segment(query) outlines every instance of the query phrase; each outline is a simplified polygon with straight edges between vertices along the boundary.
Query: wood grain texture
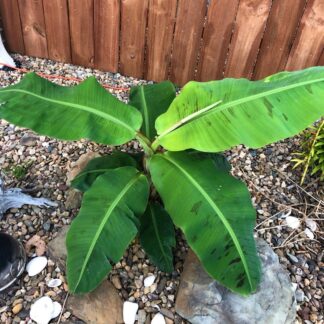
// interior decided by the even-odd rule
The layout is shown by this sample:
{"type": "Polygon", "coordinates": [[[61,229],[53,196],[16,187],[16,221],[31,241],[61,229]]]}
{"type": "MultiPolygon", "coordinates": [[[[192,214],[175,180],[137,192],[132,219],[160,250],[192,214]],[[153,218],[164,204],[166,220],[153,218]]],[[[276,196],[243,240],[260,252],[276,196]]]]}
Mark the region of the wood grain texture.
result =
{"type": "Polygon", "coordinates": [[[235,24],[235,27],[229,51],[225,72],[225,77],[242,77],[251,78],[262,38],[269,13],[271,5],[271,0],[241,0],[239,6],[235,24]]]}
{"type": "Polygon", "coordinates": [[[140,78],[142,78],[144,74],[144,64],[145,42],[145,35],[147,19],[148,4],[148,0],[121,0],[121,30],[120,53],[120,70],[122,74],[140,78]]]}
{"type": "Polygon", "coordinates": [[[298,30],[286,67],[287,70],[296,70],[316,65],[322,53],[324,46],[324,0],[309,0],[298,30]]]}
{"type": "Polygon", "coordinates": [[[94,67],[94,22],[93,17],[94,9],[93,0],[69,0],[69,14],[71,45],[72,62],[75,64],[90,67],[94,67]]]}
{"type": "Polygon", "coordinates": [[[45,18],[46,34],[48,53],[48,57],[51,59],[64,62],[71,62],[70,38],[69,27],[68,9],[67,0],[43,0],[44,14],[45,18]]]}
{"type": "Polygon", "coordinates": [[[30,56],[43,57],[48,57],[46,34],[45,23],[43,9],[43,5],[42,0],[18,0],[19,9],[22,27],[24,41],[25,47],[25,54],[30,56]]]}
{"type": "Polygon", "coordinates": [[[119,42],[120,11],[120,0],[96,0],[94,3],[94,46],[95,58],[94,63],[96,68],[112,72],[117,72],[118,68],[119,42]]]}
{"type": "Polygon", "coordinates": [[[2,20],[2,25],[4,30],[5,46],[9,52],[15,52],[19,53],[24,54],[25,52],[23,37],[19,11],[18,4],[17,0],[0,0],[0,12],[2,20]]]}
{"type": "Polygon", "coordinates": [[[317,63],[318,66],[324,66],[324,50],[323,48],[322,53],[317,63]]]}
{"type": "Polygon", "coordinates": [[[286,65],[291,47],[297,31],[298,25],[302,16],[306,4],[306,0],[274,0],[272,6],[269,18],[256,64],[254,75],[254,79],[261,79],[276,72],[284,70],[286,65]]]}
{"type": "Polygon", "coordinates": [[[212,0],[208,8],[207,21],[203,36],[203,43],[201,57],[199,64],[197,79],[201,81],[206,81],[223,78],[224,67],[232,33],[237,12],[239,0],[212,0]]]}
{"type": "Polygon", "coordinates": [[[201,39],[207,6],[207,0],[179,0],[173,44],[173,50],[172,54],[170,76],[171,80],[177,84],[182,85],[195,78],[195,73],[197,62],[198,51],[201,43],[201,39]]]}
{"type": "Polygon", "coordinates": [[[146,69],[145,78],[149,80],[161,81],[168,78],[169,69],[169,65],[171,58],[171,51],[176,11],[177,2],[174,0],[151,0],[149,8],[148,23],[147,48],[146,55],[146,69]]]}

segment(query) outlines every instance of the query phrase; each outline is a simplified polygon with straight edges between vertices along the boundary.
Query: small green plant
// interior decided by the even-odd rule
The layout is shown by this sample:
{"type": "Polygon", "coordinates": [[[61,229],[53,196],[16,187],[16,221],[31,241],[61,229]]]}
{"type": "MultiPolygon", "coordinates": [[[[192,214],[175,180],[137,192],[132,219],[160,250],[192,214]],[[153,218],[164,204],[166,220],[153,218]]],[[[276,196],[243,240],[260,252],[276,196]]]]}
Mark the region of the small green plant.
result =
{"type": "Polygon", "coordinates": [[[301,184],[303,184],[306,176],[310,168],[310,174],[313,175],[318,174],[320,181],[324,181],[324,120],[322,120],[317,126],[313,126],[304,132],[304,139],[301,145],[301,152],[294,153],[297,157],[291,160],[295,163],[294,168],[301,166],[303,167],[303,171],[301,180],[301,184]]]}
{"type": "Polygon", "coordinates": [[[33,162],[31,161],[29,161],[29,162],[21,164],[14,165],[6,167],[3,171],[6,173],[10,173],[18,180],[22,180],[27,174],[29,169],[33,162]]]}
{"type": "Polygon", "coordinates": [[[151,259],[162,271],[169,272],[174,268],[172,251],[175,246],[174,224],[182,230],[190,246],[211,276],[233,291],[246,295],[256,290],[260,279],[260,263],[257,255],[253,233],[255,214],[247,187],[231,175],[229,164],[220,152],[239,144],[255,148],[295,135],[321,117],[324,111],[324,67],[316,67],[301,71],[280,73],[255,82],[244,79],[228,79],[203,83],[189,82],[177,97],[173,84],[167,81],[158,84],[135,87],[131,90],[129,104],[123,103],[107,92],[93,77],[74,87],[62,87],[41,78],[34,74],[28,74],[20,83],[0,90],[0,117],[20,126],[30,128],[41,134],[64,140],[77,140],[84,138],[104,144],[118,146],[132,140],[138,140],[144,150],[142,154],[134,155],[118,152],[92,160],[71,184],[85,193],[79,214],[73,221],[67,237],[67,275],[70,292],[83,293],[95,289],[111,269],[113,264],[119,261],[127,247],[137,234],[143,247],[151,259]]]}

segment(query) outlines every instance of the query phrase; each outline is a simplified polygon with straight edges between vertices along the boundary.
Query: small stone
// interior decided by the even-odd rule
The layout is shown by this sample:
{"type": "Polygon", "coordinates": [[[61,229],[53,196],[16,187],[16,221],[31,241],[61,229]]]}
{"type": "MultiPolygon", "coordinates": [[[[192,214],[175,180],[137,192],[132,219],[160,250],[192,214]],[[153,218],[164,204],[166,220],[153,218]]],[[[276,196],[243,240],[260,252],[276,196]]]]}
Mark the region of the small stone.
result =
{"type": "Polygon", "coordinates": [[[17,314],[22,310],[23,306],[22,304],[16,304],[12,309],[13,314],[17,314]]]}
{"type": "Polygon", "coordinates": [[[111,280],[116,289],[120,290],[121,288],[122,290],[122,285],[120,279],[118,275],[115,275],[111,277],[111,280]]]}
{"type": "Polygon", "coordinates": [[[138,324],[145,324],[146,318],[146,314],[145,310],[139,310],[138,313],[137,318],[138,324]]]}
{"type": "Polygon", "coordinates": [[[292,261],[290,262],[296,263],[300,262],[299,261],[297,257],[287,252],[287,254],[288,258],[292,261]]]}
{"type": "Polygon", "coordinates": [[[297,289],[295,294],[297,302],[301,302],[300,303],[304,301],[305,296],[304,293],[301,289],[297,289]]]}
{"type": "Polygon", "coordinates": [[[135,285],[137,289],[140,289],[143,285],[143,284],[142,280],[138,279],[135,279],[135,285]]]}
{"type": "Polygon", "coordinates": [[[304,232],[309,239],[313,240],[314,238],[314,233],[308,228],[307,227],[304,231],[304,232]]]}
{"type": "Polygon", "coordinates": [[[306,222],[306,226],[313,232],[315,232],[317,229],[317,223],[314,221],[310,219],[307,219],[306,222]]]}
{"type": "Polygon", "coordinates": [[[71,188],[66,192],[66,196],[65,205],[66,209],[69,210],[76,209],[80,207],[82,199],[82,192],[76,190],[72,188],[71,188]]]}

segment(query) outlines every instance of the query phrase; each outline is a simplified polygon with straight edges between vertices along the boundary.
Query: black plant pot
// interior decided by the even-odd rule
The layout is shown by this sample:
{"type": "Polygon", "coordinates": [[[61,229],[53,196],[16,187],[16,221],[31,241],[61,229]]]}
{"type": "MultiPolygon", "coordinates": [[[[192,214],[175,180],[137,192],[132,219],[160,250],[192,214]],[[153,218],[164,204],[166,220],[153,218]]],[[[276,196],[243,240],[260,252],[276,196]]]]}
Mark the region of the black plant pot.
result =
{"type": "Polygon", "coordinates": [[[26,254],[24,249],[21,243],[9,235],[5,233],[0,232],[0,291],[4,290],[14,283],[23,272],[25,268],[26,260],[26,254]]]}

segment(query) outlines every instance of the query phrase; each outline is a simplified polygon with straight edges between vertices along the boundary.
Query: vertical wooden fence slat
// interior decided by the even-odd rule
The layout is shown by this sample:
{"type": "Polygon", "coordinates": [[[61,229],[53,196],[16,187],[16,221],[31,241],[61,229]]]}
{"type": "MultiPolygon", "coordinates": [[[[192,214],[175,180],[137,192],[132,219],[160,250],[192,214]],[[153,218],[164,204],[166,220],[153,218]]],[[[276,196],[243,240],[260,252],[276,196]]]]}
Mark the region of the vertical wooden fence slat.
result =
{"type": "Polygon", "coordinates": [[[212,0],[209,6],[207,18],[207,23],[205,27],[203,38],[203,44],[198,72],[197,79],[201,81],[206,81],[223,78],[223,75],[227,52],[229,46],[233,28],[239,2],[239,0],[212,0]]]}
{"type": "Polygon", "coordinates": [[[323,47],[322,53],[320,57],[318,62],[317,63],[318,66],[324,66],[324,49],[323,47]]]}
{"type": "Polygon", "coordinates": [[[236,19],[235,27],[229,51],[225,72],[225,77],[242,77],[251,78],[263,34],[271,6],[271,0],[240,0],[240,2],[236,19]]]}
{"type": "Polygon", "coordinates": [[[22,28],[21,24],[20,19],[18,4],[17,0],[0,0],[0,9],[4,31],[4,33],[6,44],[5,44],[9,52],[17,52],[23,54],[25,53],[24,43],[23,39],[22,28]]]}
{"type": "Polygon", "coordinates": [[[94,9],[93,4],[93,0],[69,0],[69,14],[71,45],[72,62],[77,65],[80,65],[88,67],[94,67],[94,36],[93,15],[94,9]]]}
{"type": "Polygon", "coordinates": [[[44,17],[42,0],[36,0],[32,1],[28,0],[18,0],[20,14],[23,33],[24,42],[25,46],[25,52],[27,55],[39,57],[48,57],[47,43],[46,38],[46,33],[44,17]]]}
{"type": "Polygon", "coordinates": [[[48,51],[48,57],[54,60],[66,62],[71,62],[70,38],[69,27],[69,20],[68,15],[67,0],[45,0],[43,1],[46,31],[46,35],[48,51]]]}
{"type": "Polygon", "coordinates": [[[144,74],[144,65],[145,35],[147,18],[148,4],[148,0],[121,0],[121,30],[120,53],[120,70],[122,74],[128,75],[139,78],[142,78],[144,74]]]}
{"type": "Polygon", "coordinates": [[[289,57],[286,67],[287,70],[295,70],[305,68],[311,66],[316,65],[322,53],[324,45],[324,0],[309,0],[305,12],[303,16],[292,48],[289,57]]]}
{"type": "Polygon", "coordinates": [[[207,5],[207,0],[179,0],[178,5],[178,11],[176,21],[175,31],[173,43],[173,47],[170,76],[171,80],[177,84],[182,85],[195,78],[195,74],[198,52],[201,42],[201,38],[207,5]]]}
{"type": "Polygon", "coordinates": [[[151,0],[150,4],[148,20],[147,50],[146,55],[146,69],[145,78],[149,80],[161,81],[168,78],[169,66],[171,55],[171,50],[176,11],[177,0],[151,0]]]}
{"type": "Polygon", "coordinates": [[[94,50],[95,56],[94,63],[96,68],[113,72],[117,72],[118,68],[119,42],[120,11],[120,0],[95,0],[94,5],[94,50]]]}
{"type": "Polygon", "coordinates": [[[304,8],[306,4],[306,0],[274,0],[271,10],[270,15],[260,49],[254,74],[254,79],[261,79],[271,74],[284,70],[297,29],[299,22],[303,13],[304,8]]]}

